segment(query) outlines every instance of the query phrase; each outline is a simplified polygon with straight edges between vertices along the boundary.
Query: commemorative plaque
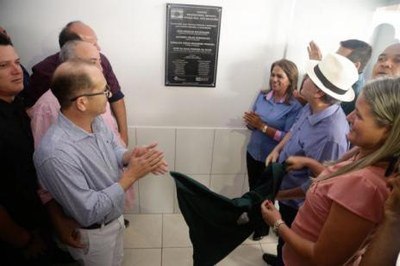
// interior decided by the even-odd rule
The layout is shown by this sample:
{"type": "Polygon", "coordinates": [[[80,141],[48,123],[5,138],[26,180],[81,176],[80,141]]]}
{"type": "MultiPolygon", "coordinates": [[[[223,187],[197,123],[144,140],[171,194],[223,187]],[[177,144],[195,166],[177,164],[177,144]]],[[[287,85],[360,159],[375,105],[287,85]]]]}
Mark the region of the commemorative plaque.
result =
{"type": "Polygon", "coordinates": [[[221,19],[222,7],[176,4],[167,4],[166,43],[165,86],[191,86],[216,87],[216,78],[219,40],[221,19]]]}

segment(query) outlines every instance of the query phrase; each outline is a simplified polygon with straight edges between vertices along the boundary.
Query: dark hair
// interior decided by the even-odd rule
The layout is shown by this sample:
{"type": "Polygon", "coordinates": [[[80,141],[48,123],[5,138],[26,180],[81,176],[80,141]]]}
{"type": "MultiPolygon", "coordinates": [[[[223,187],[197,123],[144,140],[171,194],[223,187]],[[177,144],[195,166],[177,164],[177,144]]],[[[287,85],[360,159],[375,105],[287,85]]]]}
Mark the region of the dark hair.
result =
{"type": "Polygon", "coordinates": [[[343,41],[342,42],[341,40],[340,45],[345,48],[350,49],[353,51],[346,57],[354,63],[360,62],[360,64],[359,73],[363,72],[364,69],[371,57],[372,51],[372,47],[367,43],[363,41],[355,39],[351,39],[343,41]]]}
{"type": "Polygon", "coordinates": [[[61,49],[62,47],[66,42],[74,40],[82,40],[82,38],[77,34],[71,31],[70,32],[70,28],[74,23],[78,23],[80,21],[73,21],[66,24],[66,25],[61,31],[59,35],[59,45],[61,49]]]}
{"type": "Polygon", "coordinates": [[[86,62],[82,60],[71,60],[64,63],[59,66],[54,73],[51,84],[51,90],[59,102],[62,110],[72,105],[71,99],[75,97],[79,94],[89,92],[94,86],[93,82],[91,78],[85,69],[87,66],[94,67],[93,65],[86,62]],[[65,68],[60,71],[56,71],[61,68],[65,68]]]}
{"type": "Polygon", "coordinates": [[[12,42],[11,42],[10,38],[5,35],[4,34],[0,33],[0,45],[3,46],[13,46],[12,42]]]}
{"type": "Polygon", "coordinates": [[[285,59],[281,59],[272,63],[270,70],[270,73],[272,73],[273,68],[276,66],[280,67],[285,73],[287,76],[290,82],[288,89],[287,87],[285,103],[288,105],[292,97],[293,93],[297,88],[298,78],[299,73],[296,64],[289,60],[285,59]]]}

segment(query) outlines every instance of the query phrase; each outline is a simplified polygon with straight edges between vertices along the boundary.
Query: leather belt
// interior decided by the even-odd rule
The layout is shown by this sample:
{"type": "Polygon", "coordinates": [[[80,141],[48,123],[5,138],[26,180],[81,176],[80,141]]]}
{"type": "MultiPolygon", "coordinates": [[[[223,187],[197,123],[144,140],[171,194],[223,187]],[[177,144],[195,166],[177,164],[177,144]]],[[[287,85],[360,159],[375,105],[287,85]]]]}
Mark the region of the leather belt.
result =
{"type": "Polygon", "coordinates": [[[109,224],[115,220],[111,220],[111,221],[104,223],[100,224],[96,223],[86,227],[80,227],[83,229],[91,230],[95,229],[99,229],[100,228],[104,225],[105,226],[109,224]]]}

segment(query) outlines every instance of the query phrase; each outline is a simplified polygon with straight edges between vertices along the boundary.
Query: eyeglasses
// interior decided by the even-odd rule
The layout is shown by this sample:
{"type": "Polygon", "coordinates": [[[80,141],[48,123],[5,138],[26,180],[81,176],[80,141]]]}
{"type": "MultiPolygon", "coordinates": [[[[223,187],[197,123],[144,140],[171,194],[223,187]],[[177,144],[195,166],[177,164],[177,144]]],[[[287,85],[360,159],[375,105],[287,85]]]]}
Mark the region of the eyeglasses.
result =
{"type": "Polygon", "coordinates": [[[88,97],[100,95],[104,95],[108,98],[110,98],[112,95],[112,93],[108,84],[106,84],[104,91],[96,93],[81,94],[81,95],[75,97],[70,99],[71,102],[75,101],[80,97],[84,97],[84,96],[88,97]]]}

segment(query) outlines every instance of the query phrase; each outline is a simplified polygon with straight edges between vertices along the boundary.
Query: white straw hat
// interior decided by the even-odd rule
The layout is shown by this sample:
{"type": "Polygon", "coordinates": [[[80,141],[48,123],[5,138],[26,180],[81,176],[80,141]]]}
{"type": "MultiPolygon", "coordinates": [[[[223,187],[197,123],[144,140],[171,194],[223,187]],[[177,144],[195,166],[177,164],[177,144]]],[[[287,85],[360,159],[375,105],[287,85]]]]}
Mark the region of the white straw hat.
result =
{"type": "Polygon", "coordinates": [[[330,96],[340,101],[347,102],[351,102],[355,96],[352,86],[358,79],[358,72],[353,62],[343,56],[336,54],[328,54],[320,61],[311,60],[306,71],[308,75],[317,87],[330,96]]]}

